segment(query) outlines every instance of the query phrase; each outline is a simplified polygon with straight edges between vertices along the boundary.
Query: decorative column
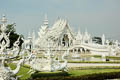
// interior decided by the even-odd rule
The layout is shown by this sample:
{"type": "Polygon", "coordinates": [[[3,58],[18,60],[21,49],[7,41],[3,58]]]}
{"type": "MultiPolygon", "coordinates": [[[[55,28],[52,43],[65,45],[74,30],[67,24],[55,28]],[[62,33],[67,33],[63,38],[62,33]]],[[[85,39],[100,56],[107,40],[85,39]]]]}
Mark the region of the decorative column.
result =
{"type": "Polygon", "coordinates": [[[82,48],[80,48],[80,52],[82,53],[82,48]]]}
{"type": "Polygon", "coordinates": [[[61,44],[59,45],[63,46],[62,43],[63,36],[60,40],[61,44]]]}
{"type": "Polygon", "coordinates": [[[86,48],[84,48],[85,52],[86,54],[86,48]]]}
{"type": "Polygon", "coordinates": [[[74,55],[75,51],[73,48],[73,53],[74,55]]]}
{"type": "Polygon", "coordinates": [[[70,42],[71,40],[69,38],[69,48],[71,46],[70,42]]]}
{"type": "Polygon", "coordinates": [[[104,45],[105,41],[105,37],[103,33],[102,38],[102,45],[104,45]]]}

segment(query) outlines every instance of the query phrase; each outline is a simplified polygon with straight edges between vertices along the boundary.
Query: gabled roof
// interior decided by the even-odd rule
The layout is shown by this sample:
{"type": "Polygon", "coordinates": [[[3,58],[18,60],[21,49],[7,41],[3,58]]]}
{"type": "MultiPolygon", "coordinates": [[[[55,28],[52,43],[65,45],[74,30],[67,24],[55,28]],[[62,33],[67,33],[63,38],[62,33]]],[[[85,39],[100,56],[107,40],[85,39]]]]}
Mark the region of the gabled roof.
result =
{"type": "Polygon", "coordinates": [[[49,30],[47,36],[48,37],[54,37],[55,39],[59,37],[60,37],[60,36],[64,31],[65,27],[66,29],[66,26],[69,31],[71,36],[74,37],[73,34],[72,30],[71,30],[69,25],[66,20],[62,19],[60,19],[56,21],[52,28],[49,28],[49,30]]]}

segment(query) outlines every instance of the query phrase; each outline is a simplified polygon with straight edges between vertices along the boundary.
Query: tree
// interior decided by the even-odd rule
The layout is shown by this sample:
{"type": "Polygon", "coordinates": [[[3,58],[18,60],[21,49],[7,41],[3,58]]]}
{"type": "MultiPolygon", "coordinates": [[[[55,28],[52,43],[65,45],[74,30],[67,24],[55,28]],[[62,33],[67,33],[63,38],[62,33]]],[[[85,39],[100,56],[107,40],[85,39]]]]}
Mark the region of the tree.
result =
{"type": "Polygon", "coordinates": [[[94,37],[93,36],[92,41],[99,44],[102,44],[102,40],[101,37],[94,37]]]}
{"type": "MultiPolygon", "coordinates": [[[[14,28],[15,24],[16,23],[12,24],[7,25],[6,29],[7,27],[6,31],[7,35],[10,31],[9,40],[10,38],[10,44],[9,48],[12,48],[14,43],[19,37],[20,36],[20,42],[19,46],[21,47],[21,46],[23,42],[23,40],[21,38],[23,38],[23,35],[21,35],[17,33],[16,34],[16,29],[14,28]]],[[[1,32],[1,31],[0,30],[0,32],[1,32]]]]}
{"type": "Polygon", "coordinates": [[[11,24],[8,24],[6,28],[7,28],[6,31],[6,33],[10,33],[9,32],[13,33],[17,32],[16,31],[15,27],[14,29],[15,23],[11,24]]]}

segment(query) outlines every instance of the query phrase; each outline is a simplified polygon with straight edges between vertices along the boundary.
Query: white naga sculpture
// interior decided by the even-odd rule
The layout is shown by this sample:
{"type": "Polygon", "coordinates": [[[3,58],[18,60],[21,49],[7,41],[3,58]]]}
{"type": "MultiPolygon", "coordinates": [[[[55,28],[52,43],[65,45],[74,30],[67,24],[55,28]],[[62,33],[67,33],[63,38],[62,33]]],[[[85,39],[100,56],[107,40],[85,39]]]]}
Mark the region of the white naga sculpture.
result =
{"type": "Polygon", "coordinates": [[[23,59],[21,59],[17,65],[17,68],[14,70],[13,70],[9,67],[5,67],[4,63],[5,65],[5,60],[8,60],[5,58],[0,58],[1,63],[0,64],[0,80],[17,80],[17,76],[16,78],[12,77],[13,76],[17,74],[19,72],[21,63],[25,60],[23,59]]]}
{"type": "Polygon", "coordinates": [[[67,51],[66,50],[62,56],[62,61],[64,62],[60,62],[58,58],[56,61],[56,52],[58,50],[57,48],[56,51],[53,51],[52,52],[53,48],[52,50],[51,45],[50,47],[48,42],[48,47],[44,52],[44,56],[41,58],[40,58],[35,55],[37,51],[33,50],[32,52],[31,50],[31,56],[30,54],[29,59],[30,63],[29,61],[30,64],[29,64],[31,67],[31,71],[30,69],[29,73],[34,73],[36,71],[40,71],[45,72],[45,71],[49,72],[53,72],[58,70],[67,72],[68,68],[67,70],[67,59],[66,61],[65,57],[68,56],[69,52],[69,48],[67,51]]]}
{"type": "Polygon", "coordinates": [[[19,42],[20,36],[18,39],[14,44],[14,46],[12,50],[7,48],[7,46],[8,48],[10,44],[9,35],[10,33],[7,34],[6,31],[6,25],[7,19],[5,17],[4,15],[1,20],[2,24],[1,27],[0,42],[0,80],[17,80],[17,78],[12,77],[15,76],[18,72],[20,69],[20,67],[21,63],[25,60],[23,59],[22,59],[19,61],[15,70],[13,70],[9,67],[6,67],[5,65],[8,60],[12,58],[14,58],[18,55],[19,49],[18,44],[19,46],[19,42]]]}

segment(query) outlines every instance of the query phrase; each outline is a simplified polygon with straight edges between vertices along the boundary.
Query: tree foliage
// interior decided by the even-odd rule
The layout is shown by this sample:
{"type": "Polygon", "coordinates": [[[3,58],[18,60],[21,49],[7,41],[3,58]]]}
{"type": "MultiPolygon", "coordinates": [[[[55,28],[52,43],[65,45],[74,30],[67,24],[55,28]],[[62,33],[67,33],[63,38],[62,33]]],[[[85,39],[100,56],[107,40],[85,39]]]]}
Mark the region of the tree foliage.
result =
{"type": "Polygon", "coordinates": [[[19,37],[20,36],[20,42],[19,46],[21,47],[21,46],[23,42],[23,40],[21,38],[23,38],[23,35],[21,35],[17,33],[16,34],[16,29],[14,28],[15,24],[11,24],[7,25],[6,29],[7,27],[6,31],[7,35],[10,31],[9,40],[10,38],[10,44],[9,48],[12,48],[14,43],[19,37]]]}
{"type": "Polygon", "coordinates": [[[14,24],[8,24],[7,26],[6,33],[10,33],[8,32],[15,33],[16,31],[15,27],[14,29],[14,24]]]}
{"type": "Polygon", "coordinates": [[[94,37],[92,38],[93,42],[100,44],[102,44],[102,40],[101,37],[94,37]]]}

